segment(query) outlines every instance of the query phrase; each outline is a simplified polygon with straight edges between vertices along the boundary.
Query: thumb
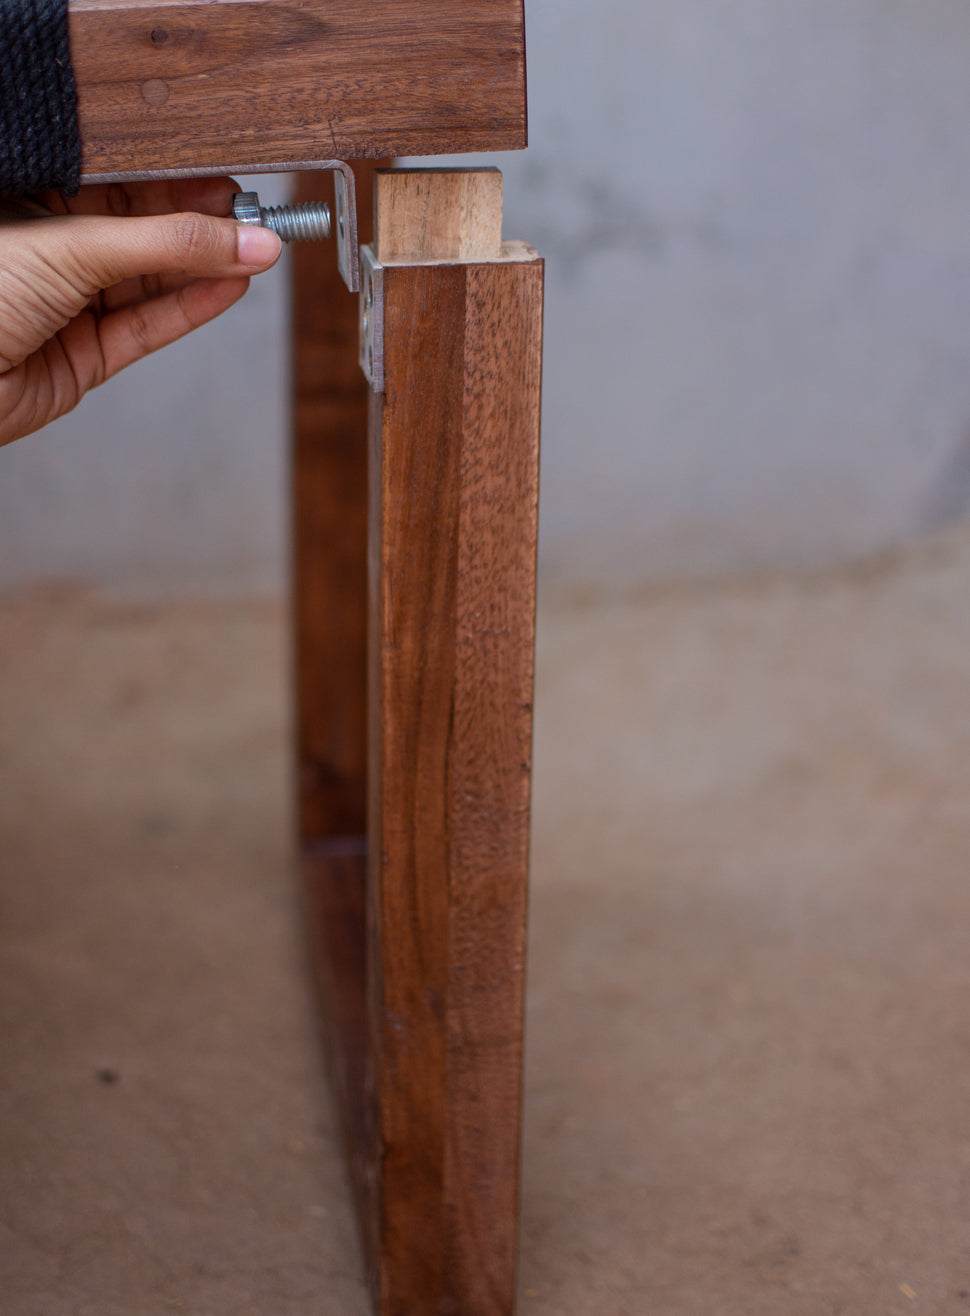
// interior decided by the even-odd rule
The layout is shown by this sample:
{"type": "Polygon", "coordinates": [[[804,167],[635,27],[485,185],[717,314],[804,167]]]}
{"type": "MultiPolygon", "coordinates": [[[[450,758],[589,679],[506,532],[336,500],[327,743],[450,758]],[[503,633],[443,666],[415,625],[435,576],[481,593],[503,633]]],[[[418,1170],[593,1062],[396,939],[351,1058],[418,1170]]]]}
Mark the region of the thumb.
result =
{"type": "Polygon", "coordinates": [[[268,268],[280,257],[281,243],[278,235],[263,227],[243,225],[234,220],[195,213],[182,213],[148,217],[58,216],[0,223],[0,370],[16,365],[66,326],[101,291],[127,279],[151,275],[183,275],[194,278],[244,277],[268,268]]]}
{"type": "Polygon", "coordinates": [[[280,257],[281,239],[272,230],[194,212],[147,217],[65,216],[35,222],[29,226],[35,249],[42,248],[45,261],[60,269],[88,296],[123,280],[148,274],[184,274],[194,277],[217,277],[252,274],[270,267],[280,257]]]}

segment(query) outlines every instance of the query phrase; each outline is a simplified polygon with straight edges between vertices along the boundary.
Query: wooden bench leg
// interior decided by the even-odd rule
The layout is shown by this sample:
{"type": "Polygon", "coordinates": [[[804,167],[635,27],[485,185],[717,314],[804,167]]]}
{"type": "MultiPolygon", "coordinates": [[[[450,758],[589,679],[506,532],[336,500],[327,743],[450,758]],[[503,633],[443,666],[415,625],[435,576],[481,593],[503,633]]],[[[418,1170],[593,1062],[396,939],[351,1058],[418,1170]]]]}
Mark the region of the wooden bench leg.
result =
{"type": "MultiPolygon", "coordinates": [[[[293,337],[292,572],[298,829],[304,844],[364,835],[366,828],[366,648],[367,512],[366,435],[368,390],[358,364],[358,298],[348,293],[339,274],[331,245],[296,243],[291,248],[293,337]]],[[[365,241],[372,230],[373,163],[355,164],[360,230],[365,241]]],[[[333,201],[332,175],[309,171],[298,175],[298,201],[333,201]]]]}
{"type": "Polygon", "coordinates": [[[378,172],[376,254],[383,267],[384,392],[370,397],[369,460],[368,784],[365,939],[349,937],[349,869],[360,871],[361,859],[319,848],[312,863],[319,918],[333,920],[319,942],[328,966],[320,973],[352,1139],[377,1308],[383,1316],[509,1316],[514,1306],[522,1061],[522,1033],[532,708],[542,263],[528,247],[501,247],[501,179],[495,170],[378,172]],[[361,976],[366,981],[366,1019],[359,1004],[361,976]]]}
{"type": "MultiPolygon", "coordinates": [[[[365,967],[365,875],[367,767],[366,692],[367,648],[367,423],[369,390],[358,365],[358,299],[345,289],[330,245],[296,244],[291,249],[293,447],[292,456],[292,598],[296,811],[302,862],[305,919],[310,962],[320,997],[335,1084],[355,1183],[363,1182],[366,1103],[364,1093],[367,1046],[365,967]]],[[[366,240],[372,231],[374,162],[354,164],[360,233],[366,240]]],[[[331,175],[308,171],[298,175],[297,201],[333,201],[331,175]]]]}

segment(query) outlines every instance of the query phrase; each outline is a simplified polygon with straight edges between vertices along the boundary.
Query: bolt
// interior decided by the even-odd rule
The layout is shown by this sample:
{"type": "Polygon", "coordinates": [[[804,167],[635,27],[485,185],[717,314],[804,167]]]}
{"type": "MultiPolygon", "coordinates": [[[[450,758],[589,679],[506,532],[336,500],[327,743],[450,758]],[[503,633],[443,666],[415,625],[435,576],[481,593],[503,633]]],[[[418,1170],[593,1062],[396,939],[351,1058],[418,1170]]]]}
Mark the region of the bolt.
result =
{"type": "Polygon", "coordinates": [[[304,203],[267,208],[260,205],[257,192],[234,194],[232,206],[233,216],[241,223],[263,226],[274,230],[284,242],[297,241],[315,241],[330,237],[331,232],[330,207],[324,203],[304,203]]]}

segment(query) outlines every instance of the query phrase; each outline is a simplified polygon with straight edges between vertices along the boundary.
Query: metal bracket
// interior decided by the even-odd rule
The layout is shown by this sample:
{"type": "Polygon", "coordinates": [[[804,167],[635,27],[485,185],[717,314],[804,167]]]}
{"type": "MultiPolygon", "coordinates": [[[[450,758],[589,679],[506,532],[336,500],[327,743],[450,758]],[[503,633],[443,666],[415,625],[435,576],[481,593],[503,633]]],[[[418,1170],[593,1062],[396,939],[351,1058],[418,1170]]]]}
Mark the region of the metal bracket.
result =
{"type": "Polygon", "coordinates": [[[355,179],[352,169],[345,162],[333,162],[335,194],[335,225],[339,271],[350,292],[359,292],[361,287],[355,184],[355,179]]]}
{"type": "Polygon", "coordinates": [[[338,267],[346,285],[352,293],[360,290],[355,179],[350,165],[340,160],[309,160],[284,162],[203,167],[194,169],[178,169],[90,174],[82,174],[81,184],[88,185],[220,176],[317,170],[333,172],[335,189],[335,226],[338,267]]]}
{"type": "Polygon", "coordinates": [[[380,393],[384,392],[384,295],[383,278],[384,268],[378,261],[370,245],[360,247],[361,275],[360,308],[360,364],[373,392],[380,393]]]}

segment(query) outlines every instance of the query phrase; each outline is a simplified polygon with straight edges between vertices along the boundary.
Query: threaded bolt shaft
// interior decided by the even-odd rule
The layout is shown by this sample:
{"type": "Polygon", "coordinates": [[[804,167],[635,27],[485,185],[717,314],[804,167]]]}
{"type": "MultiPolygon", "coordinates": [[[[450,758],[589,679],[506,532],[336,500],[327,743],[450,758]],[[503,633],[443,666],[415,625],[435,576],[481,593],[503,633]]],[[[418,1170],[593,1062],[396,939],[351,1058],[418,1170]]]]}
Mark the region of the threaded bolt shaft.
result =
{"type": "Polygon", "coordinates": [[[272,229],[284,242],[297,241],[317,241],[330,237],[331,231],[330,207],[324,203],[304,203],[267,208],[260,205],[257,192],[235,194],[233,201],[233,215],[239,222],[258,225],[272,229]]]}

